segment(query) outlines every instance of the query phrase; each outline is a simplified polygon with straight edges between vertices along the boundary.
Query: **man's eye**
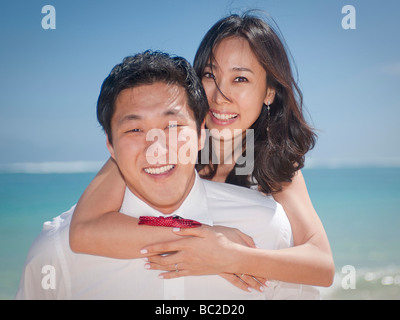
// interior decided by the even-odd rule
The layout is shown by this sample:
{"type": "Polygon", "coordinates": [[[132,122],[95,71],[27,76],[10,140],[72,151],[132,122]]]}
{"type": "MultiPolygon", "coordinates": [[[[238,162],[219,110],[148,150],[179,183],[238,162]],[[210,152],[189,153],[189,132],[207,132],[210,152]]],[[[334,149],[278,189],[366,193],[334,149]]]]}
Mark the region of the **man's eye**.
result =
{"type": "Polygon", "coordinates": [[[132,132],[136,133],[137,132],[141,132],[141,130],[136,128],[134,129],[129,130],[126,132],[132,132]]]}
{"type": "Polygon", "coordinates": [[[165,128],[167,129],[176,128],[182,126],[177,124],[178,123],[171,123],[165,128]]]}

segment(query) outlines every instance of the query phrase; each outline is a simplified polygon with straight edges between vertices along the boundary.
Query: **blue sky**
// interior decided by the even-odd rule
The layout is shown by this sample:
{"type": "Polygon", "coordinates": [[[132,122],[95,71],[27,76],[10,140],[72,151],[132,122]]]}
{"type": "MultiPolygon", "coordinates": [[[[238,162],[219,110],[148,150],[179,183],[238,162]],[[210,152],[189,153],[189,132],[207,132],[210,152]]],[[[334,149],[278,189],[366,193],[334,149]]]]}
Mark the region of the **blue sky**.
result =
{"type": "Polygon", "coordinates": [[[318,130],[319,139],[316,147],[309,155],[310,161],[329,164],[340,163],[394,163],[400,165],[400,43],[398,36],[400,29],[400,2],[396,0],[379,1],[375,0],[267,0],[261,1],[207,0],[197,1],[189,0],[137,1],[119,0],[75,1],[2,0],[0,6],[0,91],[0,163],[66,161],[105,161],[108,156],[103,132],[96,121],[95,107],[101,84],[113,66],[121,61],[123,57],[148,49],[158,49],[183,56],[192,62],[201,38],[216,21],[227,14],[254,8],[268,12],[278,24],[296,63],[300,85],[303,91],[306,108],[312,123],[318,130]],[[49,4],[56,8],[56,30],[42,29],[42,7],[49,4]],[[356,10],[356,30],[342,29],[342,8],[346,5],[353,5],[356,10]]]}

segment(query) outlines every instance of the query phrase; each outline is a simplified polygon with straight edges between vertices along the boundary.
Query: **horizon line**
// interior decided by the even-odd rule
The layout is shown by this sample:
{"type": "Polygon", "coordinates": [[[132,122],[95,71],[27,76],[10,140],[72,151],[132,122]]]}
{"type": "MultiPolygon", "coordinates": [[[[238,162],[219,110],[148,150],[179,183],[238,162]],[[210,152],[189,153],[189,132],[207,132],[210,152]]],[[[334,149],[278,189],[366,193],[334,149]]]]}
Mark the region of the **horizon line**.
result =
{"type": "MultiPolygon", "coordinates": [[[[32,162],[0,163],[0,174],[13,173],[46,174],[59,173],[87,173],[98,172],[107,160],[99,160],[97,161],[54,161],[32,162]]],[[[304,169],[333,169],[356,168],[400,168],[400,157],[398,158],[364,159],[346,159],[332,158],[328,159],[306,158],[304,169]]]]}
{"type": "Polygon", "coordinates": [[[16,173],[39,174],[68,173],[85,173],[98,172],[107,160],[101,161],[55,161],[33,162],[24,162],[4,163],[0,163],[0,173],[4,174],[9,173],[16,173]]]}
{"type": "Polygon", "coordinates": [[[400,168],[400,157],[374,158],[311,158],[313,157],[307,158],[306,156],[305,165],[305,169],[323,168],[328,169],[353,168],[400,168]]]}

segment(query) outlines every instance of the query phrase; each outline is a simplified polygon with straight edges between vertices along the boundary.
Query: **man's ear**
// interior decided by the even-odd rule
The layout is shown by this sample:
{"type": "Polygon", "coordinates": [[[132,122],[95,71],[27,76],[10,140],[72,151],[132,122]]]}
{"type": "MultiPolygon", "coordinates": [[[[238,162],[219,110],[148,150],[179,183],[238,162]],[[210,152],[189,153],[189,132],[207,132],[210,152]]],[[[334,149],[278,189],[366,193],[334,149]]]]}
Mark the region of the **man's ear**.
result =
{"type": "Polygon", "coordinates": [[[114,149],[111,142],[110,143],[109,137],[110,136],[106,135],[106,144],[109,152],[111,156],[114,160],[116,160],[115,158],[115,154],[114,149]]]}
{"type": "Polygon", "coordinates": [[[276,92],[274,88],[268,88],[267,91],[266,98],[265,96],[264,103],[265,105],[269,105],[273,103],[274,102],[275,94],[276,92]]]}
{"type": "Polygon", "coordinates": [[[203,122],[201,126],[199,138],[198,145],[198,149],[199,151],[203,149],[205,145],[206,138],[207,134],[206,136],[205,124],[205,120],[203,120],[203,122]]]}

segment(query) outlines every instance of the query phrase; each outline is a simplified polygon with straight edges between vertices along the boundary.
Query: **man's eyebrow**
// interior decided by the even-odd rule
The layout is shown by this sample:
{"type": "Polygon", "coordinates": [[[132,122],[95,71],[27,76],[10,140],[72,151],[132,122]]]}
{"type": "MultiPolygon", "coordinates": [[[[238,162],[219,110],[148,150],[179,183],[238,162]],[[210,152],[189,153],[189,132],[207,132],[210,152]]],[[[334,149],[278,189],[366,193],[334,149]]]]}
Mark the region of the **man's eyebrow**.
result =
{"type": "Polygon", "coordinates": [[[178,105],[180,106],[175,106],[171,108],[170,108],[163,112],[163,115],[166,116],[177,116],[184,117],[184,115],[182,111],[183,107],[183,106],[178,105]]]}
{"type": "Polygon", "coordinates": [[[139,120],[143,118],[144,117],[134,114],[129,114],[127,115],[126,115],[121,119],[118,121],[120,125],[121,124],[125,122],[135,120],[139,120]]]}
{"type": "MultiPolygon", "coordinates": [[[[118,122],[120,125],[126,122],[131,121],[138,120],[142,120],[143,118],[144,117],[136,114],[127,114],[129,115],[125,115],[122,119],[121,118],[118,122]]],[[[173,108],[169,109],[164,112],[163,113],[164,116],[169,116],[173,115],[177,116],[184,117],[184,116],[181,111],[181,110],[180,106],[179,108],[173,108]]]]}

